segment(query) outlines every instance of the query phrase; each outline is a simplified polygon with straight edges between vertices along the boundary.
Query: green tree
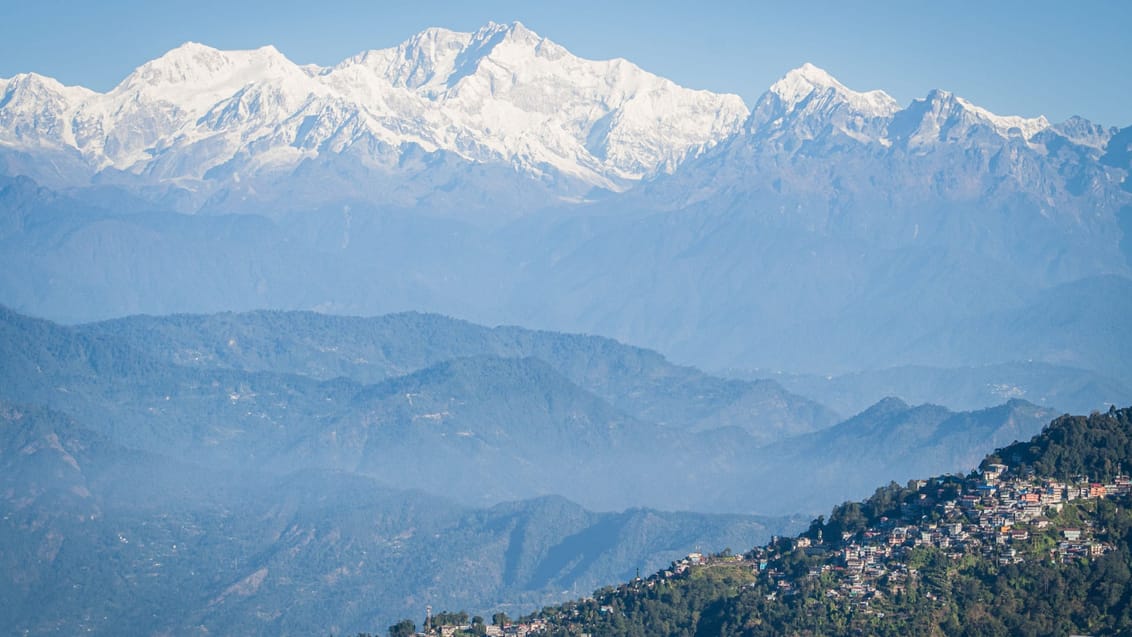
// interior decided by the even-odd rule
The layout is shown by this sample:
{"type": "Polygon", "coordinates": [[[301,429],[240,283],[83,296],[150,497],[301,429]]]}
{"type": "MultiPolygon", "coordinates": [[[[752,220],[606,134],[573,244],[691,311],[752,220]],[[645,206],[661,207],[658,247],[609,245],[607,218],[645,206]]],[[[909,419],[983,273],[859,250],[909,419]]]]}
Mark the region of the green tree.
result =
{"type": "Polygon", "coordinates": [[[416,627],[414,621],[407,619],[402,619],[402,620],[392,625],[388,629],[388,633],[389,637],[412,637],[416,632],[416,627]]]}

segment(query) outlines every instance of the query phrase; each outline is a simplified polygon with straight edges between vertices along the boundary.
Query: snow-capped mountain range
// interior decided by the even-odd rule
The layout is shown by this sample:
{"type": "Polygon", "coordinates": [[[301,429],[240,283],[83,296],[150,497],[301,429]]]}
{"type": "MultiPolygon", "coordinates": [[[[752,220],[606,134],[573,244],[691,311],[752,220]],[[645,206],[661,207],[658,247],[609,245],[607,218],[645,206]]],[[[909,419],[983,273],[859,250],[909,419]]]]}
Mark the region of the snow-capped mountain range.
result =
{"type": "Polygon", "coordinates": [[[442,190],[500,191],[536,189],[535,205],[585,196],[590,190],[623,191],[641,181],[672,173],[684,162],[734,139],[754,140],[763,150],[793,153],[818,140],[889,148],[896,144],[923,154],[943,143],[1019,144],[1030,152],[1046,153],[1041,135],[1047,131],[1099,153],[1114,132],[1082,121],[1053,126],[1043,118],[1002,117],[940,90],[903,109],[883,91],[855,92],[810,63],[785,74],[750,110],[738,96],[684,88],[623,60],[585,61],[520,24],[489,24],[473,34],[429,28],[394,48],[367,51],[331,67],[295,64],[271,46],[249,51],[221,51],[189,42],[142,66],[106,94],[63,85],[50,78],[28,73],[0,82],[0,171],[10,175],[25,174],[52,188],[115,184],[186,211],[209,205],[238,209],[242,202],[284,201],[300,207],[338,199],[414,205],[442,190]]]}
{"type": "Polygon", "coordinates": [[[881,90],[857,92],[810,63],[788,72],[748,108],[739,97],[685,89],[622,60],[586,61],[517,24],[487,26],[472,34],[428,29],[395,48],[365,52],[332,67],[297,66],[273,48],[225,52],[189,43],[143,65],[109,92],[99,93],[31,74],[0,81],[0,302],[22,312],[69,322],[134,314],[276,308],[367,315],[406,310],[433,311],[491,324],[505,323],[610,336],[710,368],[767,368],[826,373],[909,365],[975,366],[1035,360],[1132,383],[1132,347],[1126,307],[1132,286],[1132,127],[1115,130],[1076,117],[1064,122],[997,115],[943,89],[902,105],[881,90]]]}
{"type": "Polygon", "coordinates": [[[145,182],[168,181],[190,189],[206,189],[266,174],[292,171],[304,162],[347,153],[370,168],[394,170],[407,154],[446,152],[470,162],[506,164],[534,178],[558,177],[590,187],[618,190],[639,179],[673,169],[683,159],[739,130],[749,111],[739,97],[683,88],[623,60],[584,61],[520,24],[490,24],[472,34],[436,28],[423,31],[395,48],[367,51],[332,67],[299,66],[271,46],[251,51],[219,51],[200,44],[187,43],[142,66],[106,94],[62,85],[50,78],[28,74],[0,81],[0,144],[9,151],[66,156],[65,168],[52,175],[50,167],[32,171],[35,178],[52,185],[75,185],[104,174],[121,173],[145,182]]]}

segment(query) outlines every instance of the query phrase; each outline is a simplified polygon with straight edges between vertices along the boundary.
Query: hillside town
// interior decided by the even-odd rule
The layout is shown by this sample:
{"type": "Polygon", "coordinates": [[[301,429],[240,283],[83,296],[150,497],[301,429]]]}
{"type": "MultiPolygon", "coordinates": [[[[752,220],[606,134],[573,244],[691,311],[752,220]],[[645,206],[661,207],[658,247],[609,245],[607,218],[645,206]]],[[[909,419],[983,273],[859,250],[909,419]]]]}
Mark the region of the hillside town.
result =
{"type": "MultiPolygon", "coordinates": [[[[663,581],[687,577],[694,569],[739,568],[772,583],[768,599],[792,596],[800,582],[779,567],[780,558],[799,552],[819,559],[820,566],[813,567],[803,578],[831,578],[826,596],[848,599],[867,614],[873,601],[903,592],[911,581],[918,577],[915,554],[927,550],[938,550],[954,562],[975,555],[1006,566],[1034,558],[1061,563],[1095,558],[1116,549],[1112,544],[1099,539],[1100,529],[1094,529],[1088,520],[1061,515],[1067,505],[1132,495],[1132,479],[1122,474],[1109,483],[1094,482],[1083,476],[1066,482],[1011,474],[1007,465],[991,463],[966,477],[954,476],[909,482],[912,497],[900,503],[898,516],[883,517],[865,530],[832,538],[807,533],[794,538],[777,538],[742,555],[727,552],[711,555],[694,552],[645,580],[638,577],[608,592],[617,594],[653,588],[663,581]]],[[[536,615],[524,619],[481,627],[467,622],[447,625],[429,625],[418,635],[436,637],[474,634],[495,637],[521,637],[543,633],[547,628],[546,619],[536,615]]],[[[597,603],[599,613],[615,613],[614,607],[589,597],[585,602],[597,603]]]]}
{"type": "MultiPolygon", "coordinates": [[[[1078,525],[1054,524],[1067,502],[1123,496],[1132,494],[1132,481],[1124,474],[1108,484],[1089,481],[1085,476],[1070,482],[1010,475],[1005,464],[987,464],[982,471],[965,478],[953,477],[931,481],[912,481],[918,499],[902,503],[899,518],[882,518],[879,524],[864,531],[834,539],[801,536],[792,541],[792,548],[820,554],[834,545],[836,559],[829,560],[809,577],[833,572],[839,585],[827,594],[855,598],[863,608],[874,598],[903,591],[908,579],[916,576],[915,568],[909,566],[913,552],[923,548],[942,550],[953,562],[974,554],[1004,565],[1031,559],[1046,559],[1063,563],[1079,559],[1097,557],[1115,549],[1114,545],[1099,540],[1087,519],[1078,525]]],[[[779,595],[791,595],[793,584],[772,566],[773,548],[757,548],[747,555],[759,572],[776,581],[779,595]]]]}
{"type": "Polygon", "coordinates": [[[966,477],[951,476],[931,481],[915,480],[908,485],[916,491],[916,500],[902,503],[899,518],[882,517],[880,523],[859,533],[845,533],[838,538],[800,536],[791,540],[777,540],[765,547],[755,548],[742,557],[725,555],[707,556],[695,552],[658,575],[662,578],[678,577],[693,567],[745,563],[758,575],[774,581],[776,590],[770,596],[790,596],[796,587],[789,576],[775,567],[775,557],[797,550],[826,558],[821,566],[807,573],[810,578],[831,574],[838,584],[826,594],[853,598],[866,610],[871,600],[903,591],[908,580],[917,576],[911,558],[916,549],[939,549],[955,562],[969,555],[978,555],[1004,565],[1031,559],[1046,559],[1063,563],[1100,556],[1115,549],[1112,544],[1098,540],[1088,520],[1076,525],[1054,524],[1064,507],[1070,502],[1132,495],[1132,479],[1123,474],[1108,484],[1093,482],[1084,477],[1069,482],[1010,475],[1005,464],[987,464],[982,471],[966,477]]]}

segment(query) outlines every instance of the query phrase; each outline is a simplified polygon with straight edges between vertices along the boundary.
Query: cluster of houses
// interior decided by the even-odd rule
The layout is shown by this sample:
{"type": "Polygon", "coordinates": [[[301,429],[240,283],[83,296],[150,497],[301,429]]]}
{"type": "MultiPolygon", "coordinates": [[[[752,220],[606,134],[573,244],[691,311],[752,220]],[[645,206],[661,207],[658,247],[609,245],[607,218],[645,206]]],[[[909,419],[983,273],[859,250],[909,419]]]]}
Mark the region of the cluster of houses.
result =
{"type": "MultiPolygon", "coordinates": [[[[921,547],[937,549],[956,561],[967,555],[980,555],[1004,565],[1021,562],[1034,556],[1065,562],[1096,557],[1115,549],[1111,544],[1099,540],[1087,520],[1076,526],[1056,526],[1052,522],[1068,502],[1132,494],[1132,479],[1124,475],[1107,484],[1082,479],[1066,482],[1010,475],[1006,465],[990,464],[980,473],[966,478],[950,477],[941,482],[912,481],[919,501],[905,502],[898,518],[882,518],[879,524],[858,534],[847,534],[833,542],[802,536],[788,542],[789,548],[829,557],[833,546],[839,547],[833,557],[809,573],[810,578],[832,573],[838,584],[826,593],[834,597],[849,596],[865,607],[874,598],[904,590],[910,577],[918,574],[907,566],[910,552],[921,547]]],[[[771,579],[776,585],[769,597],[794,595],[796,583],[773,567],[777,544],[766,547],[755,549],[743,556],[690,554],[656,576],[660,579],[679,577],[692,567],[739,562],[748,563],[755,573],[771,579]]],[[[634,589],[655,585],[651,580],[630,582],[625,588],[634,589]]]]}
{"type": "Polygon", "coordinates": [[[490,637],[526,637],[526,635],[541,633],[545,631],[547,624],[546,620],[537,618],[526,621],[522,621],[514,623],[508,623],[501,626],[488,626],[486,634],[490,637]]]}
{"type": "MultiPolygon", "coordinates": [[[[1050,524],[1067,502],[1132,494],[1132,480],[1122,475],[1109,484],[1080,480],[1067,483],[1008,475],[1006,465],[992,464],[979,474],[947,484],[936,483],[934,492],[925,481],[913,482],[920,501],[904,502],[898,519],[882,518],[880,524],[859,534],[840,537],[838,559],[829,561],[810,575],[834,572],[840,585],[828,592],[830,596],[854,596],[864,604],[878,596],[903,590],[909,577],[916,574],[906,566],[909,552],[919,547],[937,548],[956,561],[967,555],[980,555],[1004,565],[1023,561],[1032,556],[1065,562],[1102,555],[1115,547],[1097,539],[1088,521],[1078,526],[1056,528],[1050,524]],[[946,498],[945,493],[959,493],[958,497],[946,498]]],[[[791,595],[793,585],[781,574],[771,569],[766,574],[778,582],[776,594],[791,595]]],[[[792,547],[822,552],[825,548],[805,536],[795,539],[792,547]]],[[[755,568],[766,572],[768,562],[758,549],[749,556],[757,561],[755,568]]]]}
{"type": "MultiPolygon", "coordinates": [[[[881,518],[880,523],[857,534],[845,533],[840,539],[803,537],[771,543],[742,555],[692,553],[644,581],[639,577],[618,588],[623,592],[655,587],[661,580],[678,578],[694,567],[741,566],[775,583],[769,598],[794,595],[796,586],[789,576],[775,568],[776,557],[784,550],[801,550],[825,557],[821,566],[810,571],[808,577],[834,576],[836,585],[825,593],[832,597],[848,597],[869,612],[869,601],[905,590],[909,580],[920,575],[909,565],[911,553],[920,548],[938,549],[954,561],[975,554],[1006,565],[1034,558],[1066,562],[1097,557],[1116,548],[1100,540],[1088,519],[1071,526],[1058,516],[1069,501],[1132,495],[1132,479],[1122,475],[1106,485],[1083,478],[1065,482],[1010,474],[1006,465],[990,463],[981,473],[932,481],[912,481],[917,498],[902,504],[897,518],[881,518]]],[[[488,636],[522,636],[544,632],[547,623],[539,618],[522,623],[488,627],[488,636]]],[[[613,612],[613,606],[601,606],[599,612],[613,612]]]]}
{"type": "MultiPolygon", "coordinates": [[[[483,625],[483,634],[489,637],[524,637],[545,632],[548,623],[543,619],[535,618],[528,621],[508,622],[501,625],[483,625]]],[[[417,633],[417,637],[457,637],[461,635],[477,634],[472,624],[443,624],[427,628],[422,632],[417,633]]]]}

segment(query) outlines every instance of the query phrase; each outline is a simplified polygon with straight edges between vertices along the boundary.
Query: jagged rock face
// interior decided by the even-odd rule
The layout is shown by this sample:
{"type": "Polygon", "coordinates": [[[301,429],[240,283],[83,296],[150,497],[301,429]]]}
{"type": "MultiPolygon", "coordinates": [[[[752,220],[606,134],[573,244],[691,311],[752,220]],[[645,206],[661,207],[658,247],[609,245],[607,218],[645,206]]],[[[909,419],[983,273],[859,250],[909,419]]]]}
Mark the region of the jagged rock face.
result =
{"type": "MultiPolygon", "coordinates": [[[[549,197],[584,193],[594,187],[617,191],[642,178],[671,170],[689,154],[718,142],[739,128],[748,112],[740,97],[685,89],[622,60],[592,61],[581,59],[517,23],[510,25],[491,24],[472,34],[430,28],[392,49],[368,51],[329,68],[296,65],[271,46],[252,51],[220,51],[191,42],[143,65],[107,94],[63,86],[47,78],[27,74],[3,82],[0,112],[0,150],[18,157],[15,170],[53,186],[87,185],[91,182],[187,189],[199,206],[218,194],[227,201],[268,196],[260,192],[315,165],[342,169],[362,167],[361,175],[399,183],[458,158],[450,172],[468,173],[474,164],[486,164],[539,184],[549,197]],[[62,175],[35,159],[46,151],[67,152],[82,159],[62,175]]],[[[412,204],[422,197],[357,188],[347,193],[368,200],[412,204]]],[[[503,178],[471,174],[471,181],[503,178]]]]}

